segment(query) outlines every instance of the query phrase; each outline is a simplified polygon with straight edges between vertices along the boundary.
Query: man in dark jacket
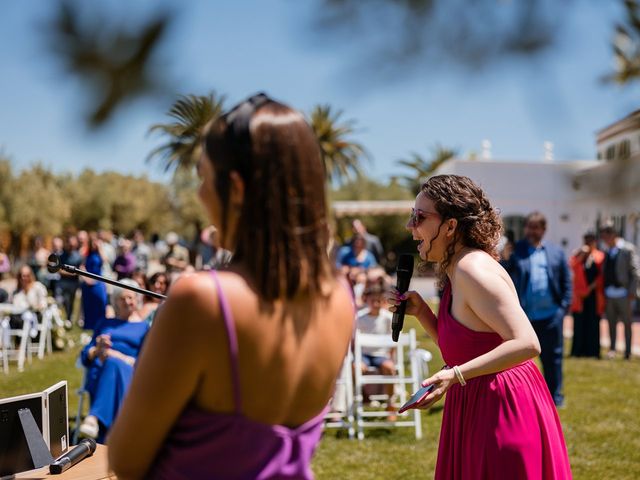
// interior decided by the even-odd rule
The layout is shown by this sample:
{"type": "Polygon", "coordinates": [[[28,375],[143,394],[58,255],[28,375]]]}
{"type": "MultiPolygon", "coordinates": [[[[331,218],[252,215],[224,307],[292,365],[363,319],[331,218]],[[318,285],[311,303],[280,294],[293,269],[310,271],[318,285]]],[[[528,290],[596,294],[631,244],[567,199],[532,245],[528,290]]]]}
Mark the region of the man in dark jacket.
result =
{"type": "Polygon", "coordinates": [[[546,231],[546,218],[539,212],[532,212],[526,218],[524,232],[525,238],[516,243],[513,254],[503,264],[514,282],[521,304],[539,338],[541,349],[541,358],[545,380],[555,403],[559,408],[565,404],[562,389],[563,333],[563,319],[571,304],[572,294],[572,284],[570,271],[564,252],[558,247],[542,240],[546,231]]]}

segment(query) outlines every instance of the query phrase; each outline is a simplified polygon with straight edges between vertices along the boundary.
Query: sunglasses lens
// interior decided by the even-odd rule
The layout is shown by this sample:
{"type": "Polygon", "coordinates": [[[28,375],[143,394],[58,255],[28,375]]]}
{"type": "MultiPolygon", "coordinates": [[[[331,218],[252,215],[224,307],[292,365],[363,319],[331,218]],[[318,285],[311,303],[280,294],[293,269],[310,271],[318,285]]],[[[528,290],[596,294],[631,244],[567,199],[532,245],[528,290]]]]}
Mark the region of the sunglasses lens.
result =
{"type": "Polygon", "coordinates": [[[419,218],[418,214],[416,210],[412,210],[411,216],[410,218],[412,226],[415,228],[419,225],[419,218]]]}

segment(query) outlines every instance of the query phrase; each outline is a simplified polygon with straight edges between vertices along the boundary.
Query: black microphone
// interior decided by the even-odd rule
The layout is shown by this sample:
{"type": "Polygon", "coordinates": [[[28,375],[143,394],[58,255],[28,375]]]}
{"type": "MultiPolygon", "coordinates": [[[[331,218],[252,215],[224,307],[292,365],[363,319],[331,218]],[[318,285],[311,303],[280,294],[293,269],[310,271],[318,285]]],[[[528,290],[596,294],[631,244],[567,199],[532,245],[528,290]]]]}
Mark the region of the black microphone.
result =
{"type": "Polygon", "coordinates": [[[96,451],[96,443],[93,439],[85,438],[80,441],[78,445],[73,448],[59,457],[49,466],[50,474],[60,474],[81,461],[85,458],[91,456],[96,451]]]}
{"type": "Polygon", "coordinates": [[[61,261],[59,257],[59,256],[54,253],[51,253],[48,257],[47,264],[47,268],[50,274],[51,273],[57,273],[62,267],[61,261]]]}
{"type": "MultiPolygon", "coordinates": [[[[413,271],[414,261],[413,255],[409,254],[401,254],[399,258],[396,274],[397,274],[397,278],[396,289],[402,294],[408,290],[413,271]]],[[[406,306],[406,299],[396,306],[396,310],[393,315],[392,324],[392,341],[397,342],[401,331],[402,331],[406,306]]]]}

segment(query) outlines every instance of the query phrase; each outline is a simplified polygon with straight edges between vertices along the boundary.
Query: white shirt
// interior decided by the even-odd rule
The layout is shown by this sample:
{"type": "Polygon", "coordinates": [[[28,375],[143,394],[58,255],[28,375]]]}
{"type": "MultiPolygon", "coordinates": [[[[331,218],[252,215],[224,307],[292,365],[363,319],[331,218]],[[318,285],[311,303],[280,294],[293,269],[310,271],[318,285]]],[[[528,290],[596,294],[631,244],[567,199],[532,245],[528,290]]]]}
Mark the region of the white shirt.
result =
{"type": "Polygon", "coordinates": [[[23,290],[13,295],[12,303],[17,307],[23,309],[30,309],[34,311],[43,311],[47,306],[48,293],[45,286],[37,280],[31,287],[27,293],[23,290]]]}
{"type": "MultiPolygon", "coordinates": [[[[377,316],[370,315],[369,308],[365,308],[357,313],[357,328],[360,332],[368,334],[390,335],[392,330],[391,326],[393,315],[389,310],[383,309],[381,308],[377,316]]],[[[363,347],[362,350],[364,354],[372,356],[385,357],[389,355],[388,349],[376,347],[363,347]]]]}

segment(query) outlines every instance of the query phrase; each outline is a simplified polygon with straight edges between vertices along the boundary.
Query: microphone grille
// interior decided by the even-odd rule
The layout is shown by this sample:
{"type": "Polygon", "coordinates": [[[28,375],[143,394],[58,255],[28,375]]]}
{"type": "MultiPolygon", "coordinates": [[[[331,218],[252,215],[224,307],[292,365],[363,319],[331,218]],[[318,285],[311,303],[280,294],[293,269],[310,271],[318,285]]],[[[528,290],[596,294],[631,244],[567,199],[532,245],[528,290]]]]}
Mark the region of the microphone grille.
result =
{"type": "Polygon", "coordinates": [[[414,263],[414,259],[413,255],[404,253],[406,254],[400,254],[397,267],[397,272],[403,271],[405,276],[407,271],[410,278],[413,273],[414,263]]]}
{"type": "Polygon", "coordinates": [[[81,442],[86,444],[92,453],[95,452],[96,448],[96,444],[97,445],[95,440],[90,438],[85,438],[81,440],[81,442]]]}

